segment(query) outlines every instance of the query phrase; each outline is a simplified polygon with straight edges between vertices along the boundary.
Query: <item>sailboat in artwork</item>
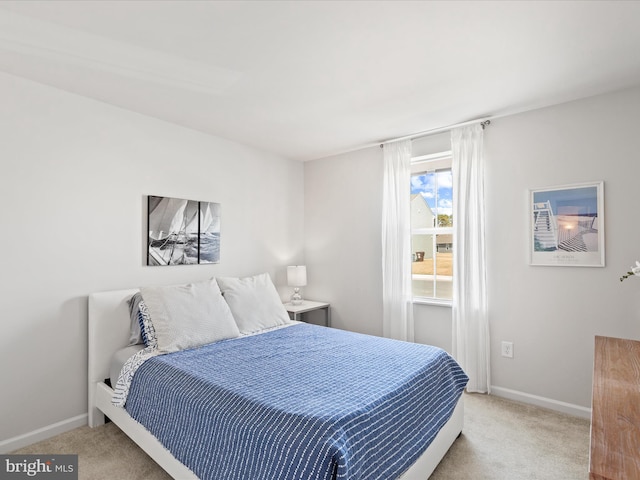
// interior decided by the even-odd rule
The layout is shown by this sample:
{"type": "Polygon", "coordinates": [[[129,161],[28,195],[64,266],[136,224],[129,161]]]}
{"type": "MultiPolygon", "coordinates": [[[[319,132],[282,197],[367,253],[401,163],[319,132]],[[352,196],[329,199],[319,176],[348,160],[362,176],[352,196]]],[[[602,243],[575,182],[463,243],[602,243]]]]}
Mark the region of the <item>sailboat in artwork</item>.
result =
{"type": "Polygon", "coordinates": [[[180,231],[184,220],[184,214],[188,201],[181,199],[165,197],[161,197],[160,201],[153,209],[149,211],[149,238],[155,240],[163,240],[180,231]]]}
{"type": "Polygon", "coordinates": [[[198,202],[181,199],[165,197],[150,197],[149,208],[149,263],[157,265],[188,264],[198,263],[198,202]],[[195,220],[195,230],[191,227],[195,220]],[[152,207],[152,201],[157,203],[152,207]]]}
{"type": "Polygon", "coordinates": [[[200,228],[199,263],[217,263],[219,260],[220,244],[220,219],[219,204],[208,202],[209,203],[201,202],[200,207],[200,228]]]}
{"type": "Polygon", "coordinates": [[[210,203],[205,203],[203,207],[201,205],[200,214],[200,226],[202,231],[208,231],[210,227],[214,220],[214,217],[211,211],[211,207],[210,203]]]}

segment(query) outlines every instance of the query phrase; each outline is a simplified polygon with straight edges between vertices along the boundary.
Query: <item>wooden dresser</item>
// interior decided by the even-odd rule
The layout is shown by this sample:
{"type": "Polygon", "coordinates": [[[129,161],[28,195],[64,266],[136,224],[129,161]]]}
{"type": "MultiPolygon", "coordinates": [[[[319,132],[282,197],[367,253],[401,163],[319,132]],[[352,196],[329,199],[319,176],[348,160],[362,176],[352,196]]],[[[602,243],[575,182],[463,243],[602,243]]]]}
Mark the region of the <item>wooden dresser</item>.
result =
{"type": "Polygon", "coordinates": [[[590,459],[589,480],[625,480],[640,479],[640,341],[597,336],[595,340],[595,346],[591,430],[590,459]]]}

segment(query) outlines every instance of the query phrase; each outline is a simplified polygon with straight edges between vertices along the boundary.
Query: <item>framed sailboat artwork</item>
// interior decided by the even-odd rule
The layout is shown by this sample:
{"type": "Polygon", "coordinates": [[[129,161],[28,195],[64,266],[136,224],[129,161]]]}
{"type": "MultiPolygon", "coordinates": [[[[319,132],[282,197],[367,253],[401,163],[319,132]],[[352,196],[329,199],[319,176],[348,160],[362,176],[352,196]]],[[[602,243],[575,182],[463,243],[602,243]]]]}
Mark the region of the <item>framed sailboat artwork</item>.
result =
{"type": "Polygon", "coordinates": [[[198,264],[209,264],[220,263],[220,203],[206,202],[168,197],[148,196],[148,244],[147,265],[154,266],[198,264]]]}

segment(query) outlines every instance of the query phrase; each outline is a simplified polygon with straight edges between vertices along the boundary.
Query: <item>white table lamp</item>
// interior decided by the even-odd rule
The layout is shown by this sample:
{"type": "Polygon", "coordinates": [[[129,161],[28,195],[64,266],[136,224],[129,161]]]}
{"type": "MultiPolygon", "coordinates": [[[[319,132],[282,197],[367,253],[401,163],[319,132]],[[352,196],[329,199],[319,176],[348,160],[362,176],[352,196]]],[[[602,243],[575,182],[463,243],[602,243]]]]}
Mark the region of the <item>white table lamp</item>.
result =
{"type": "Polygon", "coordinates": [[[301,287],[306,286],[307,282],[306,270],[306,266],[302,265],[298,265],[294,266],[287,266],[287,282],[289,287],[294,287],[294,292],[291,297],[291,304],[296,305],[300,305],[303,301],[301,294],[299,292],[301,287]]]}

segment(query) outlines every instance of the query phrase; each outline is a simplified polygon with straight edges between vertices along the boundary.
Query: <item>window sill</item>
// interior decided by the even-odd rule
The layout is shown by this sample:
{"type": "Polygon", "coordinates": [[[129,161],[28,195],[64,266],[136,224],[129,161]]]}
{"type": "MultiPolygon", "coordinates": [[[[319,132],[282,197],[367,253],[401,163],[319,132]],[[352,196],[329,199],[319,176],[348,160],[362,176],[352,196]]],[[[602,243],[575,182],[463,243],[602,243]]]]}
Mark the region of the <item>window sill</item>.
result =
{"type": "Polygon", "coordinates": [[[452,307],[452,300],[437,299],[431,298],[420,297],[416,297],[411,301],[414,305],[418,304],[419,305],[429,305],[433,306],[452,307]]]}

